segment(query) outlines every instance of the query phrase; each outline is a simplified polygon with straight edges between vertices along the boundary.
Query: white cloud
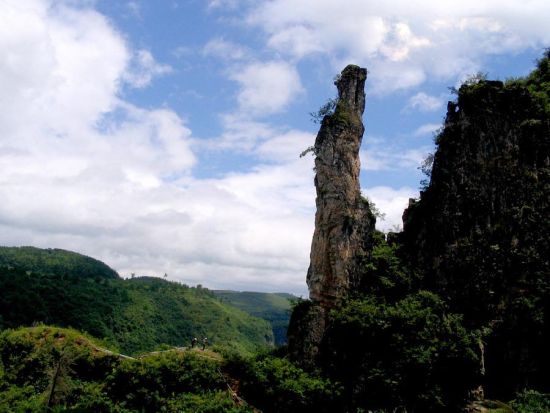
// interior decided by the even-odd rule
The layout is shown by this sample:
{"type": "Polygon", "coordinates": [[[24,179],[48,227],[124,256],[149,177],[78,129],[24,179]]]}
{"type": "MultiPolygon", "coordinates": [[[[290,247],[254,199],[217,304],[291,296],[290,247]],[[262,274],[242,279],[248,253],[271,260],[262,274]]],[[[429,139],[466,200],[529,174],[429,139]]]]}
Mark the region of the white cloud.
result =
{"type": "Polygon", "coordinates": [[[236,8],[240,1],[243,1],[241,0],[209,0],[208,3],[208,8],[210,9],[227,8],[232,9],[236,8]]]}
{"type": "Polygon", "coordinates": [[[301,84],[300,77],[295,67],[288,63],[283,61],[270,61],[266,62],[253,62],[237,68],[231,72],[231,78],[236,81],[241,85],[241,89],[238,95],[238,100],[241,110],[254,116],[263,116],[279,112],[287,107],[291,101],[299,94],[303,92],[303,88],[301,84]]]}
{"type": "Polygon", "coordinates": [[[224,130],[222,134],[218,137],[205,142],[198,142],[199,145],[205,146],[209,149],[226,150],[232,150],[236,152],[252,152],[260,144],[275,135],[274,129],[267,124],[253,120],[249,117],[239,113],[221,115],[224,130]]]}
{"type": "Polygon", "coordinates": [[[263,159],[279,163],[295,161],[303,151],[314,144],[315,138],[314,134],[296,130],[291,130],[275,137],[263,143],[257,148],[256,153],[263,159]]]}
{"type": "Polygon", "coordinates": [[[420,92],[410,97],[404,110],[415,110],[423,112],[431,112],[440,110],[444,106],[444,101],[442,98],[429,95],[423,92],[420,92]]]}
{"type": "Polygon", "coordinates": [[[290,52],[294,56],[300,58],[316,52],[320,52],[324,50],[320,40],[316,38],[315,33],[312,29],[302,26],[291,26],[275,33],[269,38],[268,43],[269,46],[277,50],[290,52]]]}
{"type": "Polygon", "coordinates": [[[279,53],[294,59],[300,59],[312,54],[325,53],[337,69],[350,62],[367,66],[371,73],[372,93],[382,93],[417,86],[432,77],[453,80],[467,73],[476,73],[486,56],[503,53],[515,53],[526,49],[546,47],[550,41],[550,31],[546,28],[550,11],[550,3],[545,0],[533,0],[525,4],[517,1],[505,1],[489,0],[485,1],[467,0],[453,3],[430,0],[412,3],[406,0],[396,0],[384,2],[368,2],[361,0],[345,0],[338,2],[330,0],[275,0],[267,2],[259,2],[248,15],[247,24],[262,28],[268,36],[267,45],[279,53]]]}
{"type": "Polygon", "coordinates": [[[0,14],[6,18],[0,29],[0,48],[2,52],[0,63],[0,75],[2,79],[3,91],[0,101],[0,123],[3,129],[2,138],[6,139],[11,133],[18,133],[24,139],[37,133],[36,128],[49,129],[60,136],[77,131],[91,120],[96,120],[103,114],[113,109],[117,102],[116,92],[119,86],[120,73],[124,71],[129,61],[129,54],[122,37],[111,28],[104,17],[90,10],[77,11],[63,7],[52,9],[45,2],[29,0],[23,3],[16,1],[0,3],[0,14]]]}
{"type": "Polygon", "coordinates": [[[376,228],[385,232],[398,230],[402,230],[402,214],[407,207],[410,198],[417,198],[419,195],[418,190],[408,187],[404,187],[397,189],[384,186],[376,186],[363,189],[364,194],[368,197],[385,216],[383,220],[377,219],[376,228]]]}
{"type": "Polygon", "coordinates": [[[131,15],[138,19],[142,19],[142,13],[140,4],[137,1],[133,0],[126,3],[126,6],[131,15]]]}
{"type": "MultiPolygon", "coordinates": [[[[228,174],[217,179],[194,179],[191,172],[197,160],[191,149],[196,143],[182,119],[170,109],[143,109],[124,101],[119,90],[132,66],[132,56],[141,56],[142,65],[150,73],[136,84],[145,86],[153,76],[169,69],[160,69],[147,51],[134,52],[103,15],[87,8],[51,7],[49,3],[29,0],[23,4],[17,1],[0,3],[0,14],[9,17],[0,29],[0,46],[4,54],[0,64],[0,82],[7,92],[0,97],[0,193],[0,244],[66,248],[99,258],[125,275],[131,273],[160,275],[167,271],[170,278],[212,287],[305,292],[305,278],[314,219],[314,197],[312,159],[298,159],[300,148],[313,136],[297,131],[279,132],[262,123],[252,121],[242,114],[225,116],[226,133],[214,146],[240,147],[249,139],[249,151],[265,160],[248,172],[228,174]]],[[[264,102],[262,85],[242,79],[244,111],[252,101],[267,111],[282,108],[296,92],[299,81],[293,68],[276,62],[247,67],[252,78],[260,71],[259,79],[293,89],[275,97],[275,106],[264,102]]],[[[266,91],[276,94],[273,84],[266,91]]]]}
{"type": "Polygon", "coordinates": [[[244,47],[240,45],[222,38],[214,38],[207,42],[203,48],[202,53],[205,56],[212,56],[220,58],[226,60],[241,60],[247,58],[250,52],[244,47]]]}
{"type": "Polygon", "coordinates": [[[386,139],[374,138],[367,136],[360,151],[361,169],[365,171],[413,170],[416,169],[426,157],[429,152],[433,150],[431,147],[425,146],[417,148],[405,148],[396,143],[391,143],[386,139]]]}
{"type": "Polygon", "coordinates": [[[161,76],[173,72],[173,68],[169,65],[158,63],[154,58],[150,51],[143,49],[136,52],[132,62],[133,63],[130,69],[124,74],[124,80],[132,86],[136,88],[142,88],[148,86],[154,77],[161,76]]]}
{"type": "Polygon", "coordinates": [[[442,124],[429,123],[420,126],[413,132],[413,136],[419,137],[421,136],[432,135],[441,128],[442,128],[442,124]]]}

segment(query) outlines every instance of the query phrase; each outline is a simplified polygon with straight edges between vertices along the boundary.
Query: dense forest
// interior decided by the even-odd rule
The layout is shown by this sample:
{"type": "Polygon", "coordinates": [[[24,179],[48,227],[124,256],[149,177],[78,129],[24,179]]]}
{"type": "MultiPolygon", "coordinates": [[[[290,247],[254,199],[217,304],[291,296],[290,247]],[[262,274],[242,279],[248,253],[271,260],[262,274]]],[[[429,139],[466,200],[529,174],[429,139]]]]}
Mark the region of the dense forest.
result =
{"type": "MultiPolygon", "coordinates": [[[[412,200],[404,215],[404,230],[398,233],[369,232],[368,247],[353,276],[357,286],[323,309],[322,332],[313,343],[309,329],[322,308],[315,299],[294,302],[286,346],[268,350],[278,318],[263,314],[271,325],[227,304],[231,302],[261,317],[262,301],[239,302],[248,296],[209,291],[151,278],[119,279],[98,262],[82,256],[82,271],[76,262],[69,271],[59,270],[59,260],[35,257],[14,259],[12,250],[1,255],[0,340],[0,411],[206,412],[441,412],[550,413],[550,356],[550,244],[548,240],[550,208],[550,54],[548,50],[528,77],[501,82],[475,76],[455,91],[456,99],[449,103],[445,123],[435,138],[436,149],[422,167],[428,176],[418,200],[412,200]],[[195,334],[211,336],[215,351],[183,348],[195,334]],[[37,322],[72,327],[87,333],[42,325],[30,326],[37,322]],[[142,354],[164,343],[164,351],[142,354]]],[[[343,130],[350,125],[349,117],[343,116],[345,106],[340,101],[322,122],[343,130]]],[[[30,254],[50,254],[29,249],[30,254]]],[[[78,258],[68,253],[68,262],[78,258]]]]}

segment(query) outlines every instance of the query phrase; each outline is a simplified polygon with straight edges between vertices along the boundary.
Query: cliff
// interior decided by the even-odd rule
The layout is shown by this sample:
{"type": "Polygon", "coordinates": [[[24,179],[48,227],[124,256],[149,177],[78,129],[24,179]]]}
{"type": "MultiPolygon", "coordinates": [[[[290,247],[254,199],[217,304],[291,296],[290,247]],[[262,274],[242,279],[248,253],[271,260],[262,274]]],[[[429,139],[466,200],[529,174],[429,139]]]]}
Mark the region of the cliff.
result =
{"type": "Polygon", "coordinates": [[[412,201],[404,214],[404,231],[402,238],[411,263],[423,276],[422,287],[436,292],[447,300],[452,311],[464,314],[465,322],[472,328],[483,328],[486,332],[486,386],[490,393],[509,393],[526,386],[544,384],[549,359],[543,343],[549,343],[550,283],[549,257],[550,209],[550,79],[547,55],[528,78],[506,82],[481,80],[466,83],[458,90],[456,102],[449,102],[444,128],[438,136],[430,182],[417,201],[412,201]]]}

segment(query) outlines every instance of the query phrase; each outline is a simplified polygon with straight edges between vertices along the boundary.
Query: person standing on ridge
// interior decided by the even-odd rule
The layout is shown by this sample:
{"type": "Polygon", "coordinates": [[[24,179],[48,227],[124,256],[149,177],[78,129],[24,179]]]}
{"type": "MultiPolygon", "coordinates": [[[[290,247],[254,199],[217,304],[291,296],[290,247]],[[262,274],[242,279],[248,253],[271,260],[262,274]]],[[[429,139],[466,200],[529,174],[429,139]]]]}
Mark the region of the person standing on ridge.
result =
{"type": "Polygon", "coordinates": [[[191,341],[191,348],[194,348],[195,346],[196,344],[197,346],[198,340],[195,336],[191,341]]]}
{"type": "Polygon", "coordinates": [[[206,347],[208,344],[208,339],[205,337],[204,336],[202,343],[202,350],[204,351],[206,347]]]}

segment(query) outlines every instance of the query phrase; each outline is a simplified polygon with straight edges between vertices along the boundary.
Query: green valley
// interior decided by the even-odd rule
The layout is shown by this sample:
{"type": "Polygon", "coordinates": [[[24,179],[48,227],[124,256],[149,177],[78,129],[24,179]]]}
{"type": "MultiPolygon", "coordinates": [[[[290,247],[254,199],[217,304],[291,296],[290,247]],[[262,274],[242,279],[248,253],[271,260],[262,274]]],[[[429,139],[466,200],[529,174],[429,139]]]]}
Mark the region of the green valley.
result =
{"type": "Polygon", "coordinates": [[[274,336],[275,344],[278,346],[286,344],[287,339],[286,335],[291,311],[291,304],[299,298],[289,293],[280,293],[242,292],[226,290],[215,290],[212,292],[224,302],[236,307],[256,317],[266,320],[271,324],[274,336]]]}

